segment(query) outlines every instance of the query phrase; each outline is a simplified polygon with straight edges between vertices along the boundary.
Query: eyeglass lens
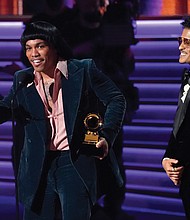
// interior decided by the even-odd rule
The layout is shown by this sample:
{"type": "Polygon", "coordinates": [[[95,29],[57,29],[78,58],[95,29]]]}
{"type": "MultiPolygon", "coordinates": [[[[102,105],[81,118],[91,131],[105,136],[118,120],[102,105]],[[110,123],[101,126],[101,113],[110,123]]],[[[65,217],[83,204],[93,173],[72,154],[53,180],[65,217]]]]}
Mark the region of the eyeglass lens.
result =
{"type": "Polygon", "coordinates": [[[181,37],[178,37],[178,39],[179,47],[182,43],[183,41],[184,45],[189,46],[190,46],[190,39],[181,37]]]}

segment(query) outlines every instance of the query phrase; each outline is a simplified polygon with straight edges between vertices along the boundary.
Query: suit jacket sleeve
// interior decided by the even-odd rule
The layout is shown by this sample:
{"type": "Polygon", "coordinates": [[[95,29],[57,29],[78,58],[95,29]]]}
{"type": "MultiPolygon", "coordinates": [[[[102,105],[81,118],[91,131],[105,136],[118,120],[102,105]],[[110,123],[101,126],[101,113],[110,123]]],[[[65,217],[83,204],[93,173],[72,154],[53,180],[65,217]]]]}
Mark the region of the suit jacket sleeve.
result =
{"type": "Polygon", "coordinates": [[[99,133],[99,134],[107,140],[110,146],[112,146],[117,134],[119,131],[121,127],[125,113],[126,109],[126,103],[125,99],[123,95],[116,85],[114,84],[112,80],[98,69],[95,64],[93,60],[90,59],[88,65],[88,71],[87,71],[90,83],[91,88],[92,88],[96,95],[106,108],[106,110],[104,116],[104,121],[103,126],[99,133]]]}
{"type": "Polygon", "coordinates": [[[11,119],[11,107],[14,107],[12,106],[13,104],[13,85],[10,90],[8,95],[6,96],[1,100],[0,101],[0,123],[3,123],[11,119]]]}

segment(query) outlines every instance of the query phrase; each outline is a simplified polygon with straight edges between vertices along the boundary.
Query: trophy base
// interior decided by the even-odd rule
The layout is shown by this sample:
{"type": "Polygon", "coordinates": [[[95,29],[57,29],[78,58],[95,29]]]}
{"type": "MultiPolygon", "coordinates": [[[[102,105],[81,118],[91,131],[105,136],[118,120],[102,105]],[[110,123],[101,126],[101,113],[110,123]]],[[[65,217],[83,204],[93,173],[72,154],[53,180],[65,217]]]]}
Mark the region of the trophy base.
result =
{"type": "Polygon", "coordinates": [[[83,143],[81,147],[80,148],[79,153],[82,154],[86,155],[87,156],[92,156],[99,157],[103,156],[103,152],[104,153],[102,148],[97,148],[96,145],[97,144],[83,143]]]}

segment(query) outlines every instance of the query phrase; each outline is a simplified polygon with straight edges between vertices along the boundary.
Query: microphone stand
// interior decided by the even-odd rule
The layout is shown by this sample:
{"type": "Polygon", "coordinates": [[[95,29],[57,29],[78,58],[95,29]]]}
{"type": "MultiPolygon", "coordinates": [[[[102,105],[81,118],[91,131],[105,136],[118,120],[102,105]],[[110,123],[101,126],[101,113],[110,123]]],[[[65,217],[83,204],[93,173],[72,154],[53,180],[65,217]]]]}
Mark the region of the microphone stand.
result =
{"type": "Polygon", "coordinates": [[[15,209],[16,213],[16,220],[19,220],[20,218],[19,202],[18,195],[18,191],[17,174],[17,169],[18,171],[17,162],[18,164],[17,151],[15,145],[15,117],[14,110],[15,98],[18,90],[17,89],[13,95],[13,99],[11,101],[11,107],[12,123],[12,131],[13,145],[13,149],[12,153],[13,155],[13,164],[15,180],[15,199],[16,211],[15,209]]]}
{"type": "Polygon", "coordinates": [[[18,195],[18,191],[17,174],[18,169],[17,165],[18,163],[17,150],[15,146],[15,116],[14,111],[15,99],[18,92],[21,89],[29,83],[33,82],[34,76],[35,75],[27,74],[25,72],[18,74],[18,85],[14,92],[13,93],[13,97],[11,101],[11,105],[12,123],[12,127],[13,145],[13,160],[15,180],[15,188],[16,210],[16,220],[18,220],[20,219],[20,215],[18,195]]]}

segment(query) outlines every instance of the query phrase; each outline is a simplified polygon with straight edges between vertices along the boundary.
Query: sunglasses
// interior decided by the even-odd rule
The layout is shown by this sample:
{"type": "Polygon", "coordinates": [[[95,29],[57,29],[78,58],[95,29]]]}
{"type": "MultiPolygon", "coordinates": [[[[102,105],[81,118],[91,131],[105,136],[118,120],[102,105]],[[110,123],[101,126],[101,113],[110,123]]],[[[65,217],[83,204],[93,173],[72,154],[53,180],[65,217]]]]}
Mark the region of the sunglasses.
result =
{"type": "Polygon", "coordinates": [[[180,47],[181,43],[182,45],[182,41],[185,46],[190,46],[190,39],[189,38],[179,37],[177,39],[180,47]]]}

